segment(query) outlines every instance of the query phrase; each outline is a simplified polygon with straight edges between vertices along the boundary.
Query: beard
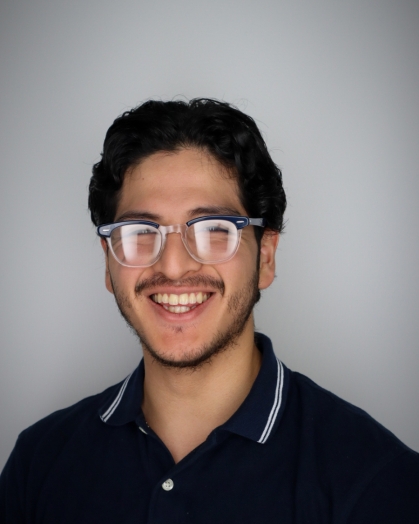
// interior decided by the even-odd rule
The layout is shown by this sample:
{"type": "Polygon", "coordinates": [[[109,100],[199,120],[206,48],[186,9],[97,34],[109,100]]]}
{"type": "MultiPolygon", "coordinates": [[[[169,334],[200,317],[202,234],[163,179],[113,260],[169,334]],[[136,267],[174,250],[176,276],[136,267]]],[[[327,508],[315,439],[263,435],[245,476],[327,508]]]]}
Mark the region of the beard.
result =
{"type": "MultiPolygon", "coordinates": [[[[231,322],[222,330],[217,331],[209,341],[195,348],[189,348],[187,357],[180,359],[173,358],[169,355],[165,355],[150,343],[143,329],[134,325],[129,314],[132,309],[132,305],[128,297],[121,292],[111,279],[112,287],[117,305],[122,316],[132,331],[137,335],[144,350],[150,354],[154,361],[165,367],[193,371],[197,370],[205,364],[209,364],[216,355],[235,347],[240,336],[243,332],[252,313],[254,306],[260,299],[260,291],[258,287],[259,273],[257,269],[241,289],[228,298],[227,308],[231,316],[231,322]]],[[[224,294],[224,283],[208,277],[195,276],[175,283],[179,286],[184,285],[210,285],[224,294]]],[[[157,275],[148,281],[142,282],[137,285],[135,290],[137,297],[144,289],[158,285],[173,285],[173,281],[167,279],[161,275],[157,275]]],[[[183,331],[181,326],[174,326],[174,330],[177,334],[183,331]]]]}

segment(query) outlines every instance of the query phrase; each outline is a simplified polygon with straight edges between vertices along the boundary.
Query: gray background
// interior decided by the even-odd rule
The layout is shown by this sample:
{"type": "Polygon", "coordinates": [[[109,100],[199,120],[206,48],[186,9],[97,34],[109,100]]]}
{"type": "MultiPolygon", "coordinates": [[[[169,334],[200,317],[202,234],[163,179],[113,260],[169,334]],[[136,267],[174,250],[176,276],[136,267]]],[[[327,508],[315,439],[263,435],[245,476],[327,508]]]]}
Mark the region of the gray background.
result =
{"type": "Polygon", "coordinates": [[[87,189],[92,163],[98,160],[106,129],[120,112],[148,98],[211,96],[233,102],[257,120],[274,158],[282,168],[289,201],[287,229],[278,249],[277,279],[257,308],[256,326],[273,338],[278,355],[291,368],[302,372],[344,398],[364,408],[415,450],[419,450],[418,262],[419,68],[419,1],[307,0],[211,1],[2,0],[0,7],[1,135],[0,169],[1,267],[0,468],[6,460],[20,431],[40,418],[123,379],[140,360],[137,340],[129,333],[104,285],[104,262],[87,210],[87,189]]]}

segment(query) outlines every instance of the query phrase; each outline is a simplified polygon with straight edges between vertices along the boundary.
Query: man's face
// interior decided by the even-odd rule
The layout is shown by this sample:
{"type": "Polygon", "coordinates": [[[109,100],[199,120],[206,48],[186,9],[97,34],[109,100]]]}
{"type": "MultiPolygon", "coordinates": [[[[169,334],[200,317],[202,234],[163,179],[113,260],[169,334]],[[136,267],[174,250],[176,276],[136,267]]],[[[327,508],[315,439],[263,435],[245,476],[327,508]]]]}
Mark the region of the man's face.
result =
{"type": "MultiPolygon", "coordinates": [[[[194,367],[209,359],[217,353],[239,342],[240,337],[253,337],[253,325],[252,310],[259,290],[268,287],[274,276],[274,254],[278,236],[265,236],[262,242],[260,268],[257,267],[258,246],[251,226],[243,229],[239,250],[230,261],[214,265],[198,263],[187,252],[178,233],[168,234],[162,257],[149,268],[129,268],[117,263],[102,241],[107,258],[106,282],[108,290],[113,293],[123,316],[138,334],[145,350],[163,364],[176,367],[194,367]],[[175,306],[184,303],[187,298],[187,305],[181,308],[175,306]]],[[[159,152],[145,159],[126,174],[114,220],[147,219],[163,225],[182,224],[199,216],[220,214],[231,215],[247,215],[239,199],[237,183],[216,160],[204,152],[194,149],[185,149],[175,153],[159,152]]]]}

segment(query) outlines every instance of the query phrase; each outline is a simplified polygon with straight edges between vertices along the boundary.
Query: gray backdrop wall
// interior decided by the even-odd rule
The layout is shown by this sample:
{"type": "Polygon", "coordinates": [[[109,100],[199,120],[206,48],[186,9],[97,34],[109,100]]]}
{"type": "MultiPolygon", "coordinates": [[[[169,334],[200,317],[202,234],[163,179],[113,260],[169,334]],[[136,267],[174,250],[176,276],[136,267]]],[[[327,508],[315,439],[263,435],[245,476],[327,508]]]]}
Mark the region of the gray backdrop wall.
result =
{"type": "Polygon", "coordinates": [[[98,160],[106,128],[119,113],[148,98],[211,96],[233,102],[257,120],[274,158],[282,168],[289,201],[287,229],[278,249],[277,279],[256,310],[256,326],[273,338],[278,355],[285,363],[366,410],[414,449],[419,450],[418,310],[419,82],[419,5],[418,1],[354,0],[333,1],[225,0],[200,1],[2,0],[0,7],[0,112],[1,140],[0,171],[1,263],[0,468],[4,463],[20,431],[40,418],[123,379],[140,360],[139,344],[124,324],[104,286],[104,262],[87,210],[87,189],[92,163],[98,160]]]}

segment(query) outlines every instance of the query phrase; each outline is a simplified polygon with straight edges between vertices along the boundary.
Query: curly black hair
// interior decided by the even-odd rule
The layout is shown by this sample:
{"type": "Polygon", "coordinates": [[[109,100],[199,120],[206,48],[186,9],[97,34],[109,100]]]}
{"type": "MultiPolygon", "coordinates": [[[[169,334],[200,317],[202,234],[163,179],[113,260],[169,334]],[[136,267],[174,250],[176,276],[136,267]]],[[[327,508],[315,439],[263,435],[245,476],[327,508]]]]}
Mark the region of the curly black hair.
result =
{"type": "MultiPolygon", "coordinates": [[[[125,174],[129,168],[137,164],[143,159],[159,151],[166,151],[170,152],[193,147],[207,151],[237,178],[241,201],[249,216],[254,217],[261,217],[265,219],[265,228],[280,232],[283,228],[283,217],[286,206],[286,198],[282,183],[282,174],[271,158],[260,132],[254,120],[230,104],[212,99],[201,98],[188,101],[148,101],[118,117],[110,127],[105,138],[101,160],[93,166],[89,189],[89,207],[94,225],[112,222],[115,216],[119,196],[125,174]]],[[[262,232],[261,228],[254,229],[259,241],[262,232]]]]}

